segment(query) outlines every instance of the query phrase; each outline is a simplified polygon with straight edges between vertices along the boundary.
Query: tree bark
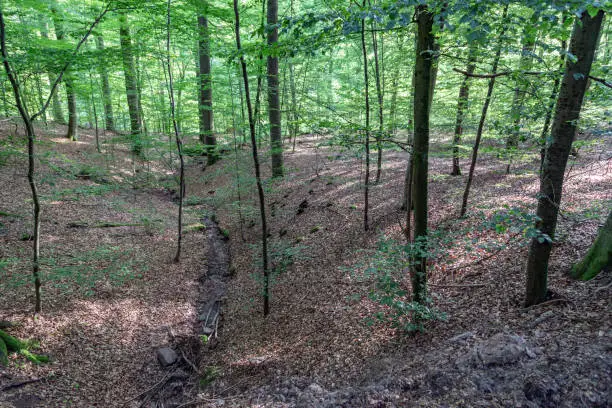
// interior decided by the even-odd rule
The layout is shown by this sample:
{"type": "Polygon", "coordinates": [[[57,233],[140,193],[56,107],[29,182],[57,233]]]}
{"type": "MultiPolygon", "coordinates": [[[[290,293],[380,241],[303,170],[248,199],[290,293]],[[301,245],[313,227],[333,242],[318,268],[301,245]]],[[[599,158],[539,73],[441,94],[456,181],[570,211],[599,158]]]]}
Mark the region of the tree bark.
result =
{"type": "MultiPolygon", "coordinates": [[[[469,102],[469,86],[471,78],[468,76],[464,76],[459,92],[455,130],[453,141],[453,155],[451,176],[458,176],[461,174],[459,158],[459,145],[463,131],[463,122],[468,109],[469,102]]],[[[468,61],[466,71],[467,73],[471,74],[475,71],[476,57],[476,47],[475,43],[470,43],[469,50],[468,61]]]]}
{"type": "Polygon", "coordinates": [[[115,131],[115,128],[113,111],[110,86],[106,61],[104,57],[104,41],[102,35],[96,35],[96,46],[100,56],[97,65],[99,75],[101,79],[103,104],[105,121],[105,129],[108,131],[115,131]]]}
{"type": "Polygon", "coordinates": [[[378,47],[377,38],[374,24],[372,24],[372,42],[374,55],[375,69],[375,79],[377,96],[378,106],[379,129],[376,136],[377,154],[377,168],[375,182],[378,183],[380,182],[382,167],[382,144],[381,139],[383,135],[384,129],[383,102],[383,90],[381,84],[381,77],[379,64],[378,47]]]}
{"type": "Polygon", "coordinates": [[[433,24],[433,14],[426,5],[418,5],[416,12],[417,29],[418,28],[415,66],[414,115],[413,183],[414,223],[414,235],[419,249],[415,259],[412,277],[413,301],[424,305],[427,300],[427,235],[428,213],[428,174],[429,128],[431,97],[433,90],[433,75],[434,56],[429,52],[435,48],[435,40],[432,32],[433,24]]]}
{"type": "MultiPolygon", "coordinates": [[[[64,82],[66,90],[68,110],[68,127],[66,136],[69,140],[76,141],[78,138],[78,118],[76,100],[76,96],[74,88],[72,73],[68,70],[64,73],[64,82]]],[[[57,40],[61,41],[65,39],[65,33],[62,20],[58,15],[55,6],[52,9],[54,26],[57,40]]]]}
{"type": "MultiPolygon", "coordinates": [[[[65,120],[63,116],[62,107],[59,98],[59,92],[53,92],[52,99],[52,112],[53,121],[60,124],[66,124],[65,120]]],[[[47,24],[43,22],[43,26],[41,28],[41,36],[46,39],[50,39],[47,30],[47,24]]],[[[52,79],[52,75],[48,74],[50,84],[49,82],[50,89],[54,88],[53,87],[52,79]]]]}
{"type": "Polygon", "coordinates": [[[530,70],[532,63],[532,56],[535,46],[535,34],[526,28],[523,35],[523,44],[521,53],[521,57],[519,65],[519,75],[516,80],[511,111],[511,117],[513,121],[513,125],[506,142],[506,149],[509,161],[506,170],[506,174],[509,174],[512,160],[512,151],[517,149],[520,137],[520,130],[521,118],[523,111],[524,102],[527,91],[528,83],[525,77],[521,73],[530,70]]]}
{"type": "Polygon", "coordinates": [[[261,178],[261,174],[257,148],[257,144],[254,118],[250,95],[247,66],[242,51],[240,36],[240,22],[239,15],[238,0],[233,0],[233,6],[235,18],[235,32],[236,44],[242,70],[243,80],[248,116],[254,166],[255,170],[261,220],[262,224],[262,260],[263,282],[263,309],[264,317],[269,314],[269,272],[268,267],[267,230],[267,223],[265,205],[265,198],[261,178]]]}
{"type": "Polygon", "coordinates": [[[281,123],[281,115],[279,99],[279,83],[278,74],[279,68],[277,52],[276,50],[278,39],[278,29],[277,25],[278,13],[278,0],[267,0],[268,5],[267,8],[267,43],[268,47],[267,68],[268,92],[268,111],[270,126],[270,141],[271,151],[272,177],[282,177],[284,173],[283,164],[282,138],[281,123]]]}
{"type": "Polygon", "coordinates": [[[600,230],[596,239],[583,259],[572,268],[572,276],[577,279],[585,280],[589,280],[593,278],[603,270],[612,268],[612,211],[609,212],[606,222],[600,230]]]}
{"type": "Polygon", "coordinates": [[[126,92],[130,121],[132,152],[138,156],[142,157],[143,153],[141,123],[139,104],[138,90],[136,73],[134,65],[134,57],[131,38],[126,14],[120,14],[119,20],[120,22],[120,38],[121,50],[124,72],[126,92]]]}
{"type": "MultiPolygon", "coordinates": [[[[369,228],[368,212],[369,210],[369,188],[370,166],[370,116],[369,93],[369,87],[368,64],[367,51],[365,37],[365,19],[362,19],[361,24],[361,41],[363,57],[364,69],[363,67],[364,77],[365,109],[365,169],[364,192],[364,230],[368,232],[369,228]]],[[[363,6],[365,9],[366,0],[363,0],[363,6]]]]}
{"type": "Polygon", "coordinates": [[[540,139],[541,151],[540,149],[541,156],[539,173],[541,173],[544,160],[548,134],[553,111],[556,103],[558,92],[561,81],[561,74],[560,74],[564,67],[567,44],[566,40],[562,40],[561,43],[562,52],[560,54],[560,59],[559,74],[555,76],[551,93],[549,99],[549,103],[545,117],[545,119],[540,139]]]}
{"type": "MultiPolygon", "coordinates": [[[[208,165],[214,164],[218,158],[218,154],[216,148],[216,139],[214,135],[212,98],[212,84],[210,54],[210,39],[206,9],[198,18],[199,38],[198,44],[199,62],[199,135],[200,141],[206,146],[207,158],[208,165]]],[[[208,3],[204,3],[205,10],[208,3]]]]}
{"type": "Polygon", "coordinates": [[[551,132],[551,142],[547,149],[541,176],[537,213],[539,220],[536,225],[541,234],[532,239],[527,262],[526,306],[537,304],[545,300],[547,295],[548,264],[555,232],[561,197],[565,170],[575,133],[592,63],[596,48],[596,43],[605,12],[599,11],[593,18],[584,10],[581,17],[575,24],[569,48],[570,53],[575,56],[575,60],[568,59],[560,90],[551,132]]]}
{"type": "Polygon", "coordinates": [[[473,178],[475,167],[477,161],[478,151],[485,123],[488,110],[492,97],[493,90],[495,85],[497,71],[501,55],[503,38],[507,27],[505,22],[508,11],[508,4],[504,8],[501,19],[502,23],[502,28],[498,38],[498,44],[492,67],[492,77],[490,78],[488,88],[479,123],[473,148],[471,162],[462,202],[460,216],[462,217],[466,214],[470,188],[473,178]]]}

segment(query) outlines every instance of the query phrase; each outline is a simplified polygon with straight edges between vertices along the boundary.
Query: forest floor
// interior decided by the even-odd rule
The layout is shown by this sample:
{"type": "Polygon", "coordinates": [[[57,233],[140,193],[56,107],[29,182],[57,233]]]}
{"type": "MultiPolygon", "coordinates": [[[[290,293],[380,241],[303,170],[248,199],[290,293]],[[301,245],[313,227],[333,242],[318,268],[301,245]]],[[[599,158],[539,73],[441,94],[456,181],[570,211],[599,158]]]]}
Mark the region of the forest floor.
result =
{"type": "MultiPolygon", "coordinates": [[[[37,366],[13,355],[7,368],[0,367],[0,407],[51,406],[142,406],[141,394],[165,379],[168,372],[157,365],[155,349],[191,335],[198,316],[198,279],[207,268],[208,242],[198,223],[213,215],[229,240],[233,277],[227,287],[217,347],[206,347],[200,359],[201,387],[193,406],[398,406],[603,407],[612,406],[612,311],[609,303],[612,279],[609,270],[590,282],[576,282],[568,277],[569,268],[586,253],[612,203],[612,137],[589,141],[568,168],[557,237],[548,278],[555,300],[526,310],[522,306],[527,239],[509,229],[496,231],[489,221],[502,210],[511,217],[508,222],[522,228],[521,214],[534,212],[538,187],[536,155],[524,157],[505,175],[506,162],[486,153],[477,165],[467,218],[456,218],[466,176],[451,177],[447,145],[440,134],[435,137],[430,162],[430,230],[439,232],[439,247],[429,263],[430,297],[445,319],[427,322],[425,333],[405,335],[388,323],[365,324],[390,310],[367,297],[377,286],[367,267],[402,256],[392,252],[394,240],[401,243],[405,214],[399,209],[407,154],[394,151],[385,152],[381,182],[371,187],[370,232],[363,232],[363,161],[354,153],[320,145],[325,140],[305,135],[299,138],[295,152],[285,153],[286,178],[266,182],[272,265],[276,267],[271,292],[271,314],[263,319],[259,270],[259,223],[249,149],[226,155],[219,163],[207,167],[197,158],[188,161],[183,255],[179,264],[172,263],[176,244],[176,177],[169,158],[149,163],[134,162],[122,146],[103,143],[104,156],[96,152],[92,131],[82,129],[79,143],[62,139],[63,125],[39,130],[39,181],[43,204],[41,252],[43,271],[43,314],[32,317],[33,289],[29,275],[31,204],[26,176],[23,137],[9,140],[14,128],[5,127],[0,133],[0,319],[21,323],[9,333],[21,338],[36,339],[53,362],[37,366]]],[[[263,175],[270,176],[266,159],[263,175]]]]}

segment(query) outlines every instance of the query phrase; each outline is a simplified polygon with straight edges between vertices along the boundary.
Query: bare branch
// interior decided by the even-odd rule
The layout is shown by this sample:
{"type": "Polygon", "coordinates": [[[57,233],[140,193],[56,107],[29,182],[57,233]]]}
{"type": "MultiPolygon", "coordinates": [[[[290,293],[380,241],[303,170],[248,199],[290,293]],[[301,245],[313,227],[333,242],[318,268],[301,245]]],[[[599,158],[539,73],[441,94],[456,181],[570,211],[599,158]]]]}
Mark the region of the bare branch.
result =
{"type": "Polygon", "coordinates": [[[605,79],[600,78],[592,76],[589,76],[590,79],[600,83],[607,87],[612,88],[612,83],[607,82],[605,79]]]}
{"type": "MultiPolygon", "coordinates": [[[[457,72],[469,77],[490,79],[508,75],[513,74],[513,71],[506,71],[493,74],[480,74],[470,73],[466,71],[457,68],[453,68],[453,71],[457,72]]],[[[520,73],[524,75],[542,75],[546,72],[533,71],[521,71],[520,73]]]]}

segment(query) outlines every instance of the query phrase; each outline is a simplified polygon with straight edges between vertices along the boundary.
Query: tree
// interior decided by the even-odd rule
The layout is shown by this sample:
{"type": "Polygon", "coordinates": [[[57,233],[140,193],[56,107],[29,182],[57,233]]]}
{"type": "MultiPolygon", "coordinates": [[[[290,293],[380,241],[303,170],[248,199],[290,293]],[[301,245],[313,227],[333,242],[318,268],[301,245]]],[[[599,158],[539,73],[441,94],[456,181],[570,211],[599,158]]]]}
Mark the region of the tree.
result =
{"type": "Polygon", "coordinates": [[[415,68],[414,107],[414,136],[413,159],[413,189],[412,200],[414,207],[415,240],[420,247],[414,262],[412,277],[413,296],[412,300],[420,304],[425,304],[427,299],[427,256],[426,251],[428,215],[428,166],[430,119],[430,110],[433,75],[432,74],[434,59],[431,51],[435,49],[433,29],[433,14],[426,5],[419,5],[416,10],[417,36],[415,68]]]}
{"type": "Polygon", "coordinates": [[[36,173],[35,164],[35,136],[33,121],[47,109],[59,83],[82,45],[107,12],[110,5],[108,3],[101,13],[94,21],[84,36],[76,46],[70,58],[66,61],[52,85],[49,95],[40,111],[30,116],[23,101],[21,84],[12,68],[6,45],[6,34],[3,8],[0,4],[0,51],[4,68],[12,88],[17,108],[21,118],[24,122],[27,140],[28,171],[27,177],[31,192],[33,205],[33,226],[32,243],[33,247],[32,258],[32,271],[35,293],[35,312],[38,313],[42,311],[41,304],[40,255],[40,243],[41,207],[35,177],[36,173]]]}
{"type": "Polygon", "coordinates": [[[208,26],[207,11],[208,2],[204,2],[202,14],[197,17],[199,33],[198,44],[199,66],[199,137],[201,142],[205,144],[206,148],[208,165],[213,164],[218,160],[218,154],[216,150],[216,139],[214,135],[213,120],[212,93],[212,83],[210,57],[210,38],[208,26]]]}
{"type": "Polygon", "coordinates": [[[572,268],[572,276],[577,279],[588,280],[593,278],[604,269],[610,269],[612,266],[612,209],[608,215],[606,222],[601,228],[593,244],[583,259],[572,268]]]}
{"type": "MultiPolygon", "coordinates": [[[[66,92],[68,107],[68,127],[66,137],[67,138],[75,142],[78,138],[78,116],[76,102],[76,96],[74,86],[74,79],[70,71],[66,71],[64,75],[64,81],[66,92]]],[[[58,14],[55,5],[52,9],[54,26],[57,40],[61,41],[65,39],[65,32],[62,19],[58,14]]]]}
{"type": "Polygon", "coordinates": [[[459,159],[459,145],[463,131],[463,123],[466,112],[468,108],[470,75],[473,74],[476,66],[476,42],[471,42],[469,48],[469,53],[466,71],[469,75],[465,75],[463,79],[460,87],[457,108],[456,122],[453,140],[453,155],[451,176],[459,176],[461,173],[459,159]]]}
{"type": "MultiPolygon", "coordinates": [[[[364,197],[364,230],[368,232],[369,228],[368,214],[369,206],[369,189],[370,167],[370,116],[369,93],[369,87],[368,64],[367,51],[365,37],[365,18],[361,18],[361,41],[363,57],[364,88],[365,98],[365,164],[364,197]]],[[[363,0],[363,6],[365,9],[366,0],[363,0]]]]}
{"type": "Polygon", "coordinates": [[[483,106],[474,144],[472,152],[471,162],[465,189],[460,213],[460,217],[464,216],[467,210],[468,199],[471,185],[477,160],[479,147],[484,129],[488,110],[491,100],[497,76],[497,71],[501,55],[502,43],[506,29],[506,25],[505,21],[508,13],[508,4],[506,4],[502,13],[502,27],[498,39],[497,49],[493,60],[492,71],[490,75],[480,76],[490,78],[486,96],[483,106]]]}
{"type": "Polygon", "coordinates": [[[138,89],[136,72],[134,64],[134,57],[132,43],[126,13],[121,13],[119,17],[120,27],[120,38],[121,50],[124,72],[126,92],[130,121],[132,152],[138,156],[143,156],[142,136],[141,125],[142,123],[140,114],[138,89]]]}
{"type": "Polygon", "coordinates": [[[102,96],[104,109],[105,125],[105,129],[108,131],[114,131],[115,127],[112,103],[111,92],[108,74],[108,66],[105,61],[104,54],[104,40],[101,34],[96,34],[96,46],[100,56],[97,62],[98,73],[101,79],[102,87],[102,96]]]}
{"type": "Polygon", "coordinates": [[[261,173],[257,148],[257,144],[255,126],[255,121],[252,108],[249,87],[248,72],[244,56],[242,50],[240,32],[240,21],[238,4],[238,0],[233,0],[233,5],[235,20],[235,34],[236,46],[239,56],[243,79],[248,116],[253,160],[256,178],[257,187],[262,228],[262,261],[263,283],[263,312],[266,317],[269,313],[269,279],[268,256],[268,247],[267,243],[268,233],[265,205],[265,199],[261,177],[261,173]]]}
{"type": "Polygon", "coordinates": [[[277,25],[278,13],[278,0],[267,0],[267,43],[268,47],[267,68],[268,92],[268,110],[270,126],[271,159],[272,163],[272,177],[282,177],[284,173],[283,165],[281,119],[281,114],[279,98],[279,81],[278,76],[279,72],[278,55],[277,57],[278,29],[277,25]]]}
{"type": "Polygon", "coordinates": [[[530,245],[527,263],[526,306],[537,304],[545,300],[548,292],[547,286],[548,264],[552,247],[562,195],[562,190],[565,170],[573,141],[594,56],[598,37],[604,14],[603,9],[592,14],[584,10],[575,24],[570,43],[569,51],[574,57],[567,60],[551,131],[550,143],[547,147],[541,175],[537,212],[538,220],[536,226],[541,233],[533,238],[530,245]]]}

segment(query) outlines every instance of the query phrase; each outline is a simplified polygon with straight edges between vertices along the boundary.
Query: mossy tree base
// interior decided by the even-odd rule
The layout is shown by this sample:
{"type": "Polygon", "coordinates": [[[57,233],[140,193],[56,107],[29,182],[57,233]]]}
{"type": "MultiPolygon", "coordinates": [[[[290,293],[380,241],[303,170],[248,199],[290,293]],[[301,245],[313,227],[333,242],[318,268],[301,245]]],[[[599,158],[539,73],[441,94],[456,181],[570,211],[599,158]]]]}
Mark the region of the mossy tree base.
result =
{"type": "Polygon", "coordinates": [[[14,352],[22,355],[35,364],[45,363],[49,361],[48,356],[34,354],[28,350],[32,345],[26,341],[22,341],[8,334],[2,330],[0,330],[0,365],[8,365],[8,356],[9,352],[14,352]]]}
{"type": "Polygon", "coordinates": [[[599,232],[598,236],[582,261],[574,266],[571,273],[574,278],[584,280],[589,280],[595,277],[602,269],[612,267],[612,210],[608,216],[606,222],[603,227],[599,232]]]}

